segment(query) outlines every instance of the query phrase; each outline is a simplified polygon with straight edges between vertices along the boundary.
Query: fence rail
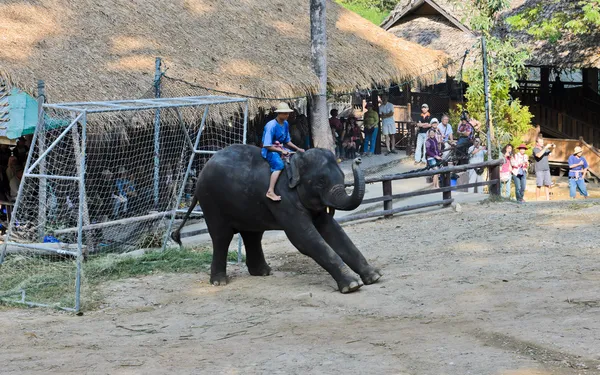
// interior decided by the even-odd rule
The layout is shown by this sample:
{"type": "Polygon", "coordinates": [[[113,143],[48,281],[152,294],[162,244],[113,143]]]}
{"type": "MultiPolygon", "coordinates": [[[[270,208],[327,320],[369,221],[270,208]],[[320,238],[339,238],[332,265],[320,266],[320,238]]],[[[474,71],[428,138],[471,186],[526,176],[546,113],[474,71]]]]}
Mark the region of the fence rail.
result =
{"type": "MultiPolygon", "coordinates": [[[[441,205],[447,207],[454,201],[451,192],[456,190],[480,186],[490,186],[490,194],[500,196],[500,167],[504,162],[503,158],[485,162],[447,167],[434,170],[427,170],[409,173],[405,173],[386,175],[379,177],[371,177],[365,179],[365,183],[382,183],[383,196],[363,200],[362,204],[367,204],[379,202],[383,202],[383,210],[346,216],[336,220],[341,223],[377,217],[389,217],[394,214],[423,208],[441,205]],[[392,181],[432,176],[441,174],[443,183],[443,187],[435,189],[415,191],[406,193],[397,194],[393,194],[392,187],[392,181]],[[488,168],[490,177],[490,181],[485,181],[460,185],[451,186],[450,180],[453,173],[462,172],[477,168],[488,168]],[[438,193],[442,192],[442,199],[437,201],[405,206],[397,208],[393,208],[393,199],[407,198],[438,193]]],[[[346,186],[353,186],[349,182],[346,186]]]]}

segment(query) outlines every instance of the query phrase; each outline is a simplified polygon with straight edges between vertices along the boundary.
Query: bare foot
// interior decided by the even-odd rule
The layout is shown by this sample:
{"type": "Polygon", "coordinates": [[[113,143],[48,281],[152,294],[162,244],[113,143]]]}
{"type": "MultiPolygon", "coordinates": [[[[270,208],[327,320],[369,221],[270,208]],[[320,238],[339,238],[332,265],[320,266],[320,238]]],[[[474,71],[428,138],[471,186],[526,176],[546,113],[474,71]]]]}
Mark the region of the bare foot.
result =
{"type": "Polygon", "coordinates": [[[269,190],[266,195],[269,199],[275,202],[277,202],[281,201],[281,196],[276,195],[274,192],[270,192],[269,190]]]}

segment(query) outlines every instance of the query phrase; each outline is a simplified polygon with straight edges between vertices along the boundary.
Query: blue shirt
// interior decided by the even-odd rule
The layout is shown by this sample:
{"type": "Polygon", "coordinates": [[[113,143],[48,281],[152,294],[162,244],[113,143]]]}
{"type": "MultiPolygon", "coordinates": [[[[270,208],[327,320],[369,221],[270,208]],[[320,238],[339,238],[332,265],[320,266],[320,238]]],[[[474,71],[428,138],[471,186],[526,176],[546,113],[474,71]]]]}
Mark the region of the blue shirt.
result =
{"type": "Polygon", "coordinates": [[[264,128],[262,140],[262,146],[261,155],[266,158],[268,150],[264,147],[269,146],[273,146],[277,142],[284,146],[291,141],[289,130],[289,124],[285,120],[283,126],[278,123],[276,119],[273,119],[266,124],[264,128]]]}
{"type": "Polygon", "coordinates": [[[581,177],[581,173],[583,169],[588,168],[588,164],[586,160],[583,156],[579,157],[575,155],[571,155],[568,159],[568,164],[571,165],[579,163],[582,160],[584,164],[574,168],[570,168],[569,173],[569,177],[581,177]],[[579,171],[578,173],[575,171],[579,171]]]}
{"type": "Polygon", "coordinates": [[[119,194],[119,195],[126,196],[126,193],[135,191],[133,184],[127,179],[118,178],[117,180],[116,178],[116,187],[119,194]]]}

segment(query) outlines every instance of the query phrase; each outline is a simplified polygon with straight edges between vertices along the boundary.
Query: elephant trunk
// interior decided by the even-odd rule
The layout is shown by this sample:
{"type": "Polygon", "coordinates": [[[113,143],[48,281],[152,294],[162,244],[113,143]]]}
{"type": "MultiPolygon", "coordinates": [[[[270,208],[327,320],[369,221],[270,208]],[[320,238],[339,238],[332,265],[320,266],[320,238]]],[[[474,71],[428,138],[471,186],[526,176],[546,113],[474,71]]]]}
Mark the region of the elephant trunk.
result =
{"type": "Polygon", "coordinates": [[[348,195],[345,190],[345,186],[342,184],[334,185],[328,192],[326,201],[328,202],[330,206],[336,209],[348,211],[356,209],[362,202],[365,192],[365,179],[363,173],[359,167],[360,159],[354,160],[353,167],[354,183],[353,185],[354,189],[352,194],[348,195]]]}

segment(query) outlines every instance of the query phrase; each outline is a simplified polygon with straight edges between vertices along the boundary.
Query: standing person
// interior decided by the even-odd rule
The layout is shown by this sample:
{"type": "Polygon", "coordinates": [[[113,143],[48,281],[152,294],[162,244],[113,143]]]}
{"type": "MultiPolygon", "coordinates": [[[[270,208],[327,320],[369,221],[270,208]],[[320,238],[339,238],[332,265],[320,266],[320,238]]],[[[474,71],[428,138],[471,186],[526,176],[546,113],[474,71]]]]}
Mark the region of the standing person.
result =
{"type": "Polygon", "coordinates": [[[438,129],[442,135],[444,143],[449,141],[453,141],[453,129],[451,124],[449,124],[449,116],[444,114],[441,119],[441,123],[439,124],[438,125],[438,129]]]}
{"type": "MultiPolygon", "coordinates": [[[[481,163],[484,162],[484,158],[486,150],[486,148],[481,145],[481,141],[479,138],[475,138],[473,145],[468,149],[469,160],[469,164],[481,163]]],[[[468,169],[469,183],[474,183],[481,182],[484,180],[483,176],[484,168],[478,168],[474,169],[468,169]]],[[[478,192],[483,189],[478,186],[476,187],[469,187],[468,190],[469,193],[478,192]]]]}
{"type": "Polygon", "coordinates": [[[524,197],[524,193],[526,189],[526,182],[527,172],[529,165],[528,157],[525,153],[528,147],[524,144],[520,144],[518,148],[519,152],[513,155],[511,159],[512,171],[513,177],[513,181],[515,184],[515,193],[518,204],[525,202],[524,197]]]}
{"type": "Polygon", "coordinates": [[[587,200],[588,194],[585,183],[585,176],[587,172],[588,167],[588,163],[586,159],[582,156],[583,150],[580,146],[576,146],[572,155],[568,158],[569,170],[569,183],[570,195],[571,199],[575,199],[577,191],[578,190],[583,197],[587,200]]]}
{"type": "Polygon", "coordinates": [[[467,112],[464,110],[460,118],[461,122],[457,129],[458,139],[456,145],[457,155],[459,160],[458,165],[465,164],[468,159],[468,148],[472,145],[472,141],[474,137],[475,130],[469,121],[467,112]]]}
{"type": "Polygon", "coordinates": [[[290,139],[288,119],[289,115],[292,111],[286,103],[280,103],[274,112],[278,115],[276,118],[270,121],[265,125],[263,133],[261,156],[266,159],[269,164],[271,172],[269,187],[266,196],[271,200],[276,202],[281,201],[281,196],[275,194],[274,189],[279,176],[284,168],[284,164],[281,156],[285,156],[289,155],[289,150],[284,147],[284,145],[301,152],[305,150],[293,144],[290,139]]]}
{"type": "Polygon", "coordinates": [[[330,112],[330,116],[329,123],[332,133],[336,147],[336,157],[341,157],[341,141],[343,129],[343,125],[341,121],[338,117],[338,110],[333,108],[330,112]]]}
{"type": "Polygon", "coordinates": [[[511,195],[512,167],[511,162],[513,146],[508,143],[501,151],[504,158],[504,163],[501,168],[500,175],[500,180],[502,185],[501,190],[501,195],[506,198],[510,199],[511,195]]]}
{"type": "MultiPolygon", "coordinates": [[[[426,155],[428,167],[432,168],[436,168],[440,160],[441,162],[441,154],[440,147],[438,141],[437,135],[437,131],[431,128],[428,132],[428,137],[425,143],[426,147],[426,155]]],[[[432,176],[433,180],[433,188],[439,188],[439,175],[432,176]]]]}
{"type": "Polygon", "coordinates": [[[535,162],[536,186],[536,200],[539,200],[542,186],[544,185],[546,200],[550,201],[549,188],[552,184],[548,159],[548,157],[552,151],[550,150],[556,146],[553,144],[549,144],[545,146],[543,137],[540,134],[537,138],[537,143],[533,150],[533,154],[535,162]]]}
{"type": "Polygon", "coordinates": [[[425,163],[426,159],[425,152],[425,142],[427,138],[428,129],[432,126],[430,125],[431,115],[429,112],[429,106],[426,104],[424,104],[420,107],[422,112],[417,120],[417,141],[415,153],[415,165],[421,163],[425,163]]]}
{"type": "Polygon", "coordinates": [[[388,151],[386,155],[392,154],[396,154],[395,147],[395,140],[396,128],[394,118],[394,108],[393,104],[388,102],[388,95],[384,94],[382,97],[382,104],[379,108],[379,114],[382,121],[382,132],[386,137],[385,141],[386,147],[388,151]]]}
{"type": "Polygon", "coordinates": [[[373,104],[369,102],[365,105],[367,110],[363,116],[363,121],[365,137],[364,146],[364,153],[368,156],[374,154],[377,137],[378,130],[379,116],[377,112],[373,110],[373,104]]]}

